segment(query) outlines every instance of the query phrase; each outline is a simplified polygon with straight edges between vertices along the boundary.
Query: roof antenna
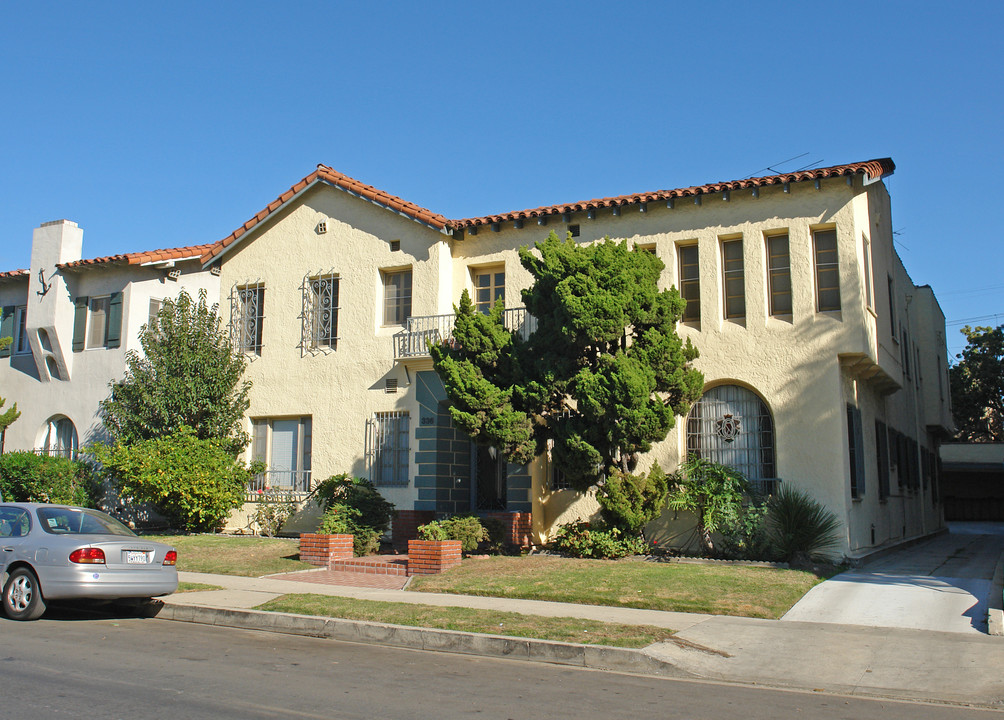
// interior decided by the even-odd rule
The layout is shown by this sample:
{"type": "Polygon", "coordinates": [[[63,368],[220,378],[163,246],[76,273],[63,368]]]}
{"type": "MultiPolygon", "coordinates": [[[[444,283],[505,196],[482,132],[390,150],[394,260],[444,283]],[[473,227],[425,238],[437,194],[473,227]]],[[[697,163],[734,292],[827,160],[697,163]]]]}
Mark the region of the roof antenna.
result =
{"type": "MultiPolygon", "coordinates": [[[[747,179],[752,177],[761,176],[766,170],[773,174],[782,174],[786,171],[775,169],[775,166],[785,164],[809,155],[809,152],[805,152],[795,156],[772,164],[766,167],[745,176],[743,179],[747,179]]],[[[822,162],[822,160],[818,160],[790,172],[796,172],[807,169],[822,162]]]]}

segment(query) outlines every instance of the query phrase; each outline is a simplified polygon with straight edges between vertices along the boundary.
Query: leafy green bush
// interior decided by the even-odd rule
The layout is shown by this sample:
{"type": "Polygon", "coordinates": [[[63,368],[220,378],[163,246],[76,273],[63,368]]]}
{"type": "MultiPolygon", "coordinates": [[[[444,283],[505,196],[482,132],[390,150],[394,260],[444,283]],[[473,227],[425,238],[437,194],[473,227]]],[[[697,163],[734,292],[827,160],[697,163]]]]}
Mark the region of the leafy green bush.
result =
{"type": "Polygon", "coordinates": [[[250,518],[252,527],[260,534],[267,537],[275,537],[284,525],[296,513],[296,502],[291,493],[275,488],[267,488],[259,491],[255,500],[254,510],[250,518]]]}
{"type": "Polygon", "coordinates": [[[762,499],[758,501],[752,501],[743,507],[735,523],[727,525],[720,530],[721,536],[720,555],[727,559],[752,560],[775,560],[776,553],[768,535],[766,524],[768,507],[762,499]]]}
{"type": "Polygon", "coordinates": [[[618,528],[592,528],[588,522],[580,521],[561,526],[555,534],[552,544],[555,548],[573,557],[586,558],[604,558],[613,559],[645,553],[648,547],[642,538],[635,536],[627,536],[618,528]]]}
{"type": "Polygon", "coordinates": [[[0,494],[9,501],[45,502],[70,505],[91,506],[95,487],[90,467],[82,462],[59,457],[41,456],[29,451],[17,451],[0,455],[0,494]]]}
{"type": "Polygon", "coordinates": [[[769,538],[780,558],[788,562],[829,560],[829,554],[839,543],[837,532],[840,527],[840,521],[834,513],[828,510],[806,493],[786,484],[782,484],[778,491],[769,499],[768,506],[767,525],[769,538]]]}
{"type": "Polygon", "coordinates": [[[489,533],[477,517],[468,515],[458,515],[446,519],[432,522],[418,528],[419,537],[426,540],[460,540],[462,552],[469,553],[477,549],[480,543],[489,539],[489,533]]]}
{"type": "Polygon", "coordinates": [[[394,512],[394,506],[382,496],[369,480],[344,473],[330,477],[318,485],[311,495],[325,511],[318,531],[324,533],[348,533],[354,535],[354,552],[356,556],[364,556],[375,552],[379,547],[380,536],[388,529],[394,512]]]}
{"type": "Polygon", "coordinates": [[[335,503],[328,506],[321,519],[318,532],[324,534],[353,534],[353,552],[355,556],[361,557],[375,553],[379,548],[379,541],[382,533],[374,528],[365,526],[361,522],[362,512],[358,509],[342,503],[335,503]]]}
{"type": "Polygon", "coordinates": [[[617,470],[611,473],[599,486],[596,497],[602,509],[603,518],[609,526],[619,528],[629,535],[640,535],[645,525],[657,517],[665,510],[668,491],[668,477],[656,462],[647,475],[634,475],[617,470]]]}
{"type": "Polygon", "coordinates": [[[116,484],[121,497],[150,503],[176,527],[194,532],[217,531],[222,527],[231,511],[243,504],[246,486],[251,477],[251,470],[232,457],[228,441],[197,438],[191,429],[183,428],[179,432],[162,438],[140,441],[133,444],[97,445],[90,449],[102,467],[110,482],[116,484]]]}
{"type": "Polygon", "coordinates": [[[385,499],[368,479],[354,477],[346,473],[331,476],[319,484],[310,495],[323,508],[328,508],[335,504],[344,504],[359,511],[358,523],[364,527],[369,527],[382,533],[388,529],[394,513],[394,505],[385,499]]]}

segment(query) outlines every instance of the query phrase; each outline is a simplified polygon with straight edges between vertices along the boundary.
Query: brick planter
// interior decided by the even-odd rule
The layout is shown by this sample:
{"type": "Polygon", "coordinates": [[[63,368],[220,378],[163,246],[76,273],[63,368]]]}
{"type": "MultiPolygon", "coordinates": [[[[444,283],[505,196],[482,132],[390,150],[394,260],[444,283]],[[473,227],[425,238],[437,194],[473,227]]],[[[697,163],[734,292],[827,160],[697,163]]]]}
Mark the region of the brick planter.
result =
{"type": "Polygon", "coordinates": [[[354,536],[350,534],[329,534],[301,533],[299,540],[299,554],[301,560],[315,566],[328,567],[333,561],[353,558],[353,542],[354,536]]]}
{"type": "Polygon", "coordinates": [[[441,541],[421,540],[408,540],[408,575],[437,574],[461,563],[461,544],[459,540],[445,540],[441,541]]]}

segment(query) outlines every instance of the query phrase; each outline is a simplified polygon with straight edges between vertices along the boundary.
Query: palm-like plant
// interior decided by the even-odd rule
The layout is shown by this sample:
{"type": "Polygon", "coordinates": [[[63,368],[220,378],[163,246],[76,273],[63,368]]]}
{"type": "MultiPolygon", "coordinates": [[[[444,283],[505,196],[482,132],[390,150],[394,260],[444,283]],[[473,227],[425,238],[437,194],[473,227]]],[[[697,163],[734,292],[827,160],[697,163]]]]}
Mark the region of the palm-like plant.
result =
{"type": "Polygon", "coordinates": [[[715,552],[712,534],[726,528],[736,526],[742,514],[744,498],[749,492],[748,482],[742,474],[732,468],[692,455],[682,463],[672,477],[674,486],[669,495],[667,506],[675,511],[689,511],[695,514],[698,522],[697,529],[704,554],[711,555],[715,552]]]}
{"type": "Polygon", "coordinates": [[[830,553],[839,543],[838,531],[840,527],[840,521],[834,513],[826,509],[806,493],[788,485],[782,485],[770,499],[767,523],[770,540],[781,557],[788,562],[803,557],[816,561],[829,559],[830,553]]]}

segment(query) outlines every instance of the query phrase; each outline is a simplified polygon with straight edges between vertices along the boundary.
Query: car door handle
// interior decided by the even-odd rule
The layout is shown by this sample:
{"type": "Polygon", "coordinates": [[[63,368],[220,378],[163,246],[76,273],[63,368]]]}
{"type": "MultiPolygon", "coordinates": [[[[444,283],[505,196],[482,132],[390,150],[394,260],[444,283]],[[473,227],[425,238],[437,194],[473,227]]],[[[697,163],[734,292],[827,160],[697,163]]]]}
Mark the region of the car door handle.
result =
{"type": "Polygon", "coordinates": [[[3,551],[8,552],[13,552],[15,548],[11,547],[3,547],[3,551]]]}

